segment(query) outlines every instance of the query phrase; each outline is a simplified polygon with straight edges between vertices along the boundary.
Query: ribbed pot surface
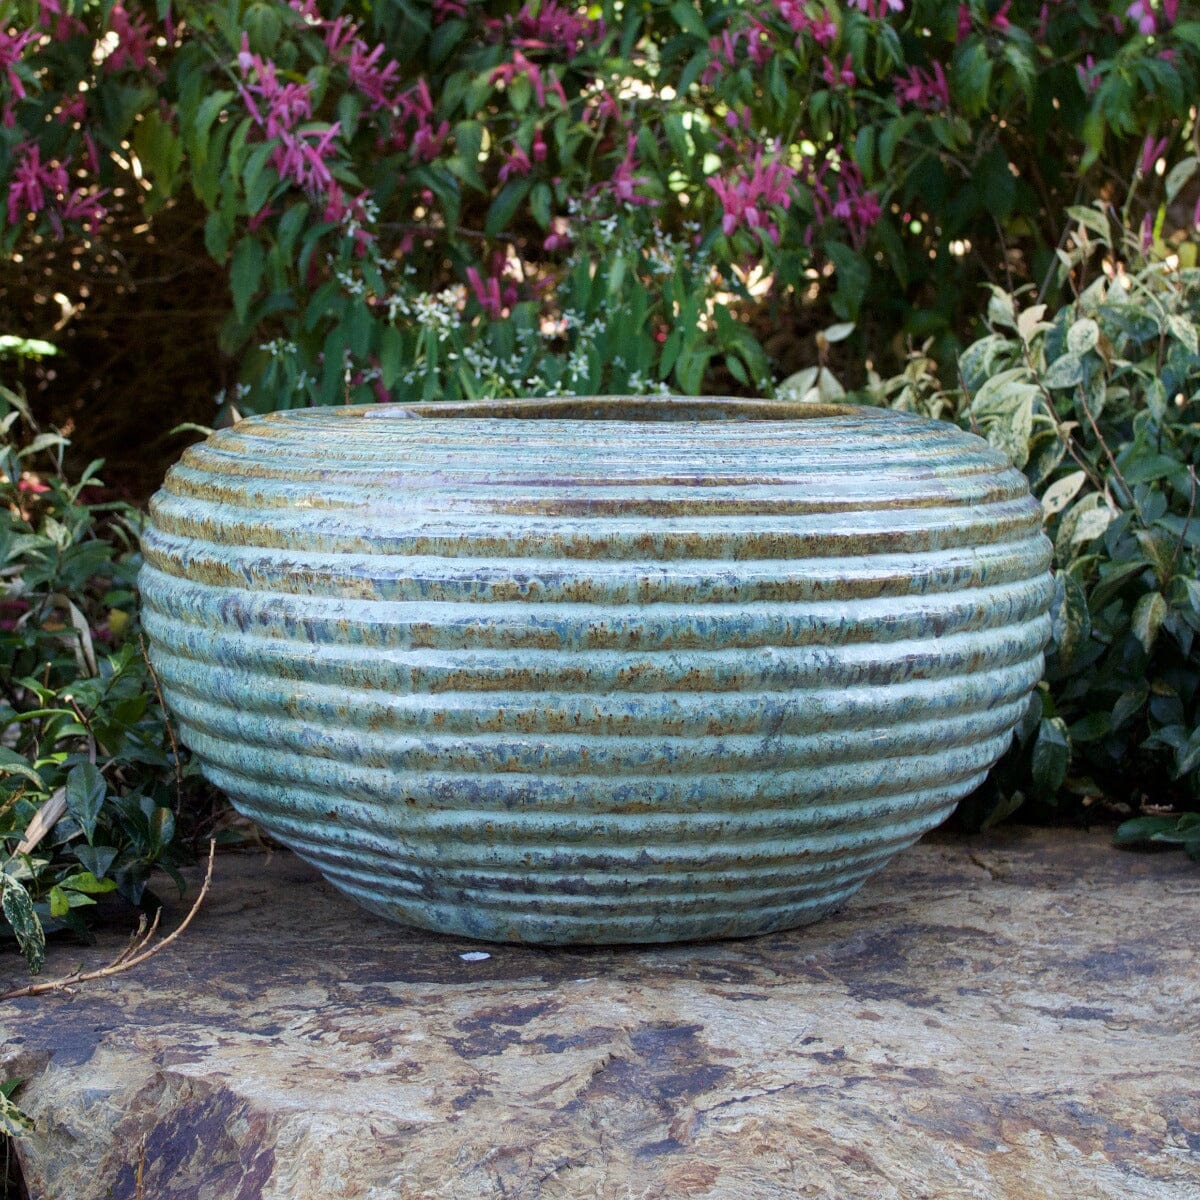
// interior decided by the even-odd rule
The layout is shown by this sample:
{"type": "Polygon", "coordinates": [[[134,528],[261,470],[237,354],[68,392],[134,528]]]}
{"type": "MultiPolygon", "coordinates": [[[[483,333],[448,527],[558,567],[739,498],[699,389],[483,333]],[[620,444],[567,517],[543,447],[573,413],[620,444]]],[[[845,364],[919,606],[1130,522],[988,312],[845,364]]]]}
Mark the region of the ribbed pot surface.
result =
{"type": "Polygon", "coordinates": [[[186,742],[233,802],[370,910],[417,925],[496,941],[641,942],[760,933],[812,921],[843,901],[895,853],[942,820],[1003,753],[1042,669],[1051,591],[1048,543],[1024,478],[981,440],[950,425],[883,410],[726,401],[577,400],[296,410],[252,418],[187,451],[151,504],[141,585],[154,665],[186,742]]]}

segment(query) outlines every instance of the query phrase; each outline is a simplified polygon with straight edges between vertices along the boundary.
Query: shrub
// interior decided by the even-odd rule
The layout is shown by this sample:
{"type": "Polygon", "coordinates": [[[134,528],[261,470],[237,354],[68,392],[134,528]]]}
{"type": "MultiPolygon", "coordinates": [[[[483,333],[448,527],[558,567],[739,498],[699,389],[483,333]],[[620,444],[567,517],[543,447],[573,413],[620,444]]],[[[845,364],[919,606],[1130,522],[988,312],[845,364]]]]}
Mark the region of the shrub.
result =
{"type": "MultiPolygon", "coordinates": [[[[137,568],[136,513],[123,503],[87,499],[101,487],[95,462],[76,479],[65,478],[60,467],[65,438],[35,430],[22,398],[0,386],[0,560],[5,582],[0,618],[0,907],[34,973],[41,967],[46,929],[64,928],[87,932],[80,912],[111,890],[139,903],[153,867],[163,868],[183,886],[175,867],[182,855],[175,828],[188,770],[179,755],[138,640],[133,584],[137,568]]],[[[40,354],[54,348],[7,339],[9,350],[40,354]]]]}
{"type": "Polygon", "coordinates": [[[63,236],[68,244],[36,286],[70,299],[80,240],[102,248],[115,213],[141,208],[149,233],[168,206],[200,206],[207,253],[227,269],[233,303],[220,343],[241,365],[232,401],[248,409],[385,397],[455,398],[496,392],[763,389],[794,366],[796,336],[840,320],[858,327],[839,353],[885,359],[896,331],[932,340],[933,357],[950,361],[979,279],[1037,280],[1053,262],[1058,216],[1071,199],[1133,163],[1146,133],[1167,151],[1181,139],[1186,103],[1200,80],[1200,23],[1180,20],[1176,0],[1074,6],[1048,1],[858,0],[836,9],[798,1],[645,0],[638,4],[454,0],[382,5],[272,0],[137,3],[9,2],[0,47],[0,182],[7,196],[2,246],[21,253],[63,236]]]}
{"type": "MultiPolygon", "coordinates": [[[[976,820],[998,820],[1029,798],[1041,809],[1077,810],[1104,796],[1123,802],[1185,808],[1200,800],[1200,585],[1196,578],[1200,546],[1196,467],[1200,446],[1200,270],[1181,261],[1195,262],[1195,243],[1177,232],[1170,245],[1153,235],[1165,222],[1165,207],[1144,220],[1103,203],[1070,211],[1075,225],[1060,254],[1060,276],[1074,298],[1053,310],[1027,290],[1011,293],[995,287],[988,308],[989,333],[965,350],[958,363],[961,388],[944,393],[923,356],[907,375],[872,387],[870,398],[956,413],[1023,468],[1043,507],[1047,532],[1054,544],[1057,591],[1046,674],[1013,749],[971,805],[976,820]]],[[[1166,201],[1171,202],[1200,166],[1193,156],[1168,175],[1166,201]]],[[[1177,832],[1173,818],[1152,833],[1177,832]]],[[[1127,836],[1146,834],[1139,824],[1127,836]]]]}

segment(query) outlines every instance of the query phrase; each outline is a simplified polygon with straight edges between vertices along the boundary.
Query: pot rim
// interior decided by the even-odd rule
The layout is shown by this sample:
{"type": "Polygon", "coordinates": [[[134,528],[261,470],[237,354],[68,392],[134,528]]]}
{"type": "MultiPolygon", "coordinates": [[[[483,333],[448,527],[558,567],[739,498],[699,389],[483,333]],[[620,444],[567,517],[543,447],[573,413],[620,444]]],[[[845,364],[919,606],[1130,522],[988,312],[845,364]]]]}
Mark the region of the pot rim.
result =
{"type": "Polygon", "coordinates": [[[414,404],[390,403],[284,410],[270,416],[285,419],[309,413],[370,420],[399,418],[556,420],[563,421],[586,421],[621,420],[647,423],[749,421],[793,421],[852,416],[860,418],[885,417],[889,411],[861,405],[812,403],[725,396],[566,396],[431,402],[414,404]]]}

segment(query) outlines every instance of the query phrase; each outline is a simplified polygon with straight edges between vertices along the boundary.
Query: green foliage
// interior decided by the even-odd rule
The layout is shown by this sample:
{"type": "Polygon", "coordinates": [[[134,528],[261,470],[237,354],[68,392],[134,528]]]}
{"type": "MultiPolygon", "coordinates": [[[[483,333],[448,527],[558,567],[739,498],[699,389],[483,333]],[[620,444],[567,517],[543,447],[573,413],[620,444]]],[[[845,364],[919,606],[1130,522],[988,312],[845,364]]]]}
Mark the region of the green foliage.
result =
{"type": "Polygon", "coordinates": [[[1118,845],[1137,845],[1147,843],[1181,846],[1189,858],[1200,863],[1200,812],[1190,812],[1176,815],[1146,815],[1123,822],[1118,828],[1115,839],[1118,845]]]}
{"type": "Polygon", "coordinates": [[[963,390],[941,398],[1024,471],[1043,508],[1046,532],[1053,542],[1057,585],[1046,675],[1015,745],[973,805],[976,820],[997,819],[1028,799],[1036,810],[1070,812],[1101,799],[1189,808],[1200,796],[1200,533],[1196,470],[1200,449],[1200,268],[1180,266],[1181,257],[1194,258],[1194,243],[1146,245],[1111,208],[1072,209],[1075,228],[1060,255],[1060,281],[1071,287],[1075,299],[1055,310],[1027,295],[993,289],[989,309],[990,333],[965,350],[958,364],[963,390]]]}
{"type": "Polygon", "coordinates": [[[86,934],[85,913],[99,895],[115,891],[136,904],[155,866],[168,871],[183,886],[175,868],[183,854],[176,838],[176,818],[188,768],[178,759],[137,634],[134,583],[137,568],[136,513],[121,502],[88,500],[101,488],[96,461],[74,480],[62,474],[63,436],[36,431],[23,400],[15,392],[0,388],[0,577],[5,582],[0,601],[0,911],[34,973],[42,966],[46,931],[65,927],[86,934]]]}
{"type": "Polygon", "coordinates": [[[974,328],[978,282],[1040,281],[1053,263],[1060,212],[1080,193],[1130,175],[1148,135],[1165,155],[1185,140],[1187,102],[1200,86],[1200,26],[1154,5],[1149,37],[1118,1],[1080,7],[1019,0],[822,6],[789,0],[658,0],[419,2],[392,4],[219,0],[101,4],[8,3],[6,21],[24,37],[1,87],[10,119],[0,134],[0,185],[10,189],[0,248],[44,254],[51,238],[72,235],[44,286],[72,298],[79,240],[100,246],[117,220],[148,231],[168,208],[198,208],[206,254],[228,274],[230,308],[219,338],[240,379],[226,398],[243,411],[303,404],[555,391],[759,390],[797,366],[767,352],[775,331],[854,324],[846,359],[888,360],[897,333],[927,344],[930,357],[947,365],[974,328]]]}

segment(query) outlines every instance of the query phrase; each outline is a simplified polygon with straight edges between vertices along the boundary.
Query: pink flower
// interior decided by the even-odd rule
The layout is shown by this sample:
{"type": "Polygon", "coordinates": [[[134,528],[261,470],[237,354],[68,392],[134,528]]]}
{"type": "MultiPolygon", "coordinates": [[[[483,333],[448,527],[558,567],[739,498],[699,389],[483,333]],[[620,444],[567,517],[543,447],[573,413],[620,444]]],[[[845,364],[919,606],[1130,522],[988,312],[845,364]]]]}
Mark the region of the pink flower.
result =
{"type": "Polygon", "coordinates": [[[26,47],[38,37],[36,30],[27,30],[18,34],[14,34],[0,26],[0,68],[6,75],[10,89],[17,99],[25,99],[26,93],[22,80],[16,70],[16,65],[20,60],[26,47]]]}
{"type": "Polygon", "coordinates": [[[564,108],[568,106],[565,94],[559,80],[552,70],[547,70],[544,78],[541,70],[527,59],[521,51],[516,50],[511,62],[498,66],[492,70],[490,80],[492,84],[503,83],[507,89],[515,79],[523,76],[531,82],[539,108],[544,108],[546,103],[547,81],[549,79],[549,90],[558,96],[564,108]]]}
{"type": "Polygon", "coordinates": [[[485,315],[495,319],[502,315],[503,307],[499,277],[490,274],[485,281],[476,267],[468,267],[466,274],[472,290],[485,315]]]}
{"type": "Polygon", "coordinates": [[[776,14],[786,22],[794,33],[801,34],[809,32],[813,23],[807,14],[803,0],[776,0],[775,7],[776,14]]]}
{"type": "Polygon", "coordinates": [[[359,35],[359,26],[347,18],[340,17],[323,23],[325,31],[324,42],[332,60],[346,64],[351,85],[371,102],[372,111],[383,109],[393,110],[396,102],[393,94],[399,80],[400,66],[393,58],[383,63],[384,47],[382,42],[371,49],[359,35]]]}
{"type": "Polygon", "coordinates": [[[58,209],[63,220],[78,223],[90,234],[95,234],[108,213],[105,206],[100,203],[101,197],[107,194],[106,190],[88,193],[82,188],[74,190],[58,209]]]}
{"type": "Polygon", "coordinates": [[[504,183],[514,176],[523,177],[528,175],[532,166],[529,158],[523,148],[518,145],[512,149],[507,160],[501,167],[499,173],[499,182],[504,183]]]}
{"type": "Polygon", "coordinates": [[[956,41],[961,42],[972,32],[972,15],[969,5],[965,3],[960,3],[957,12],[956,41]]]}
{"type": "Polygon", "coordinates": [[[634,152],[637,140],[636,135],[631,132],[628,136],[625,154],[615,170],[608,185],[599,185],[611,191],[615,199],[624,204],[638,206],[655,206],[659,202],[655,199],[638,194],[635,189],[650,182],[649,177],[640,175],[634,175],[634,152]]]}
{"type": "MultiPolygon", "coordinates": [[[[815,171],[809,163],[806,180],[813,191],[815,215],[819,223],[835,218],[844,224],[854,246],[860,250],[865,242],[867,232],[879,219],[882,210],[874,193],[865,189],[861,171],[850,158],[840,158],[834,171],[832,163],[827,159],[815,171]],[[831,194],[824,181],[832,171],[836,177],[836,199],[831,194]]],[[[842,150],[838,146],[835,151],[840,155],[842,150]]]]}
{"type": "Polygon", "coordinates": [[[903,0],[850,0],[850,6],[864,12],[873,20],[881,20],[890,12],[903,12],[904,7],[903,0]]]}
{"type": "Polygon", "coordinates": [[[63,122],[72,123],[82,123],[86,118],[86,101],[83,93],[76,93],[71,99],[63,102],[60,112],[60,118],[63,122]]]}
{"type": "Polygon", "coordinates": [[[759,22],[751,20],[747,33],[747,53],[750,60],[757,67],[765,67],[772,57],[772,43],[769,31],[759,22]]]}
{"type": "Polygon", "coordinates": [[[326,192],[326,203],[322,219],[326,222],[337,224],[352,222],[352,230],[356,256],[360,258],[364,256],[370,243],[374,241],[374,236],[363,227],[367,222],[366,204],[370,196],[366,191],[349,200],[340,186],[335,183],[326,192]]]}
{"type": "Polygon", "coordinates": [[[1156,142],[1151,134],[1144,139],[1139,165],[1139,173],[1144,176],[1150,174],[1159,158],[1164,154],[1169,144],[1168,137],[1163,137],[1156,142]]]}
{"type": "Polygon", "coordinates": [[[115,4],[109,14],[110,30],[118,36],[118,46],[105,60],[106,69],[119,70],[129,66],[141,69],[146,67],[149,53],[153,46],[153,35],[148,21],[142,13],[132,18],[121,4],[115,4]]]}
{"type": "Polygon", "coordinates": [[[1156,30],[1156,19],[1149,0],[1135,0],[1126,10],[1126,15],[1135,22],[1139,31],[1144,35],[1153,35],[1156,30]]]}
{"type": "Polygon", "coordinates": [[[548,151],[541,128],[535,129],[532,144],[532,156],[534,161],[541,163],[546,160],[548,151]]]}
{"type": "Polygon", "coordinates": [[[391,95],[399,79],[400,67],[396,60],[390,59],[383,65],[379,65],[385,48],[380,43],[369,52],[364,42],[356,40],[352,47],[347,69],[351,83],[362,95],[370,101],[372,110],[393,107],[394,102],[391,95]]]}
{"type": "Polygon", "coordinates": [[[296,82],[282,85],[277,79],[275,64],[249,52],[247,38],[243,35],[242,48],[237,60],[240,69],[247,82],[243,97],[256,123],[263,127],[268,138],[279,137],[291,130],[302,119],[312,119],[311,90],[309,84],[296,82]],[[265,103],[265,114],[256,106],[247,93],[257,96],[265,103]]]}
{"type": "Polygon", "coordinates": [[[587,46],[602,40],[606,32],[605,21],[581,15],[555,0],[543,0],[539,5],[526,1],[514,19],[510,17],[506,22],[512,43],[523,50],[554,52],[569,61],[587,46]]]}
{"type": "Polygon", "coordinates": [[[40,147],[33,143],[27,143],[21,147],[21,157],[12,172],[8,197],[8,219],[10,225],[16,225],[28,214],[41,211],[68,189],[68,174],[65,164],[52,163],[42,164],[40,147]]]}
{"type": "Polygon", "coordinates": [[[764,9],[783,19],[796,35],[796,48],[799,49],[802,38],[807,34],[812,36],[819,46],[827,49],[837,38],[837,26],[829,9],[823,9],[818,18],[809,17],[804,0],[775,0],[775,3],[764,4],[764,9]]]}
{"type": "Polygon", "coordinates": [[[856,82],[856,77],[852,67],[852,55],[847,53],[839,70],[827,56],[823,57],[822,79],[832,88],[840,83],[848,87],[853,87],[856,82]]]}
{"type": "Polygon", "coordinates": [[[941,63],[934,61],[931,73],[914,67],[909,69],[907,76],[896,76],[893,81],[897,101],[903,106],[912,106],[928,111],[948,110],[950,103],[948,83],[941,63]]]}
{"type": "Polygon", "coordinates": [[[723,206],[722,230],[727,237],[743,226],[749,229],[761,229],[770,240],[778,243],[779,233],[771,208],[789,209],[791,202],[790,187],[796,174],[795,169],[780,160],[763,161],[763,149],[756,150],[750,171],[740,167],[725,177],[712,176],[707,180],[723,206]]]}
{"type": "Polygon", "coordinates": [[[824,9],[820,17],[814,20],[811,26],[811,33],[817,44],[823,48],[827,48],[836,41],[838,34],[838,27],[830,10],[824,9]]]}
{"type": "Polygon", "coordinates": [[[333,143],[340,131],[340,121],[322,130],[305,130],[295,134],[285,133],[269,160],[281,179],[288,180],[300,188],[316,192],[324,192],[333,185],[333,178],[326,161],[336,156],[337,150],[333,143]]]}
{"type": "Polygon", "coordinates": [[[467,14],[467,5],[466,0],[433,0],[433,24],[441,24],[450,19],[464,19],[467,14]]]}
{"type": "Polygon", "coordinates": [[[390,146],[397,149],[407,149],[418,162],[431,162],[437,158],[450,132],[449,123],[444,120],[438,125],[433,124],[434,108],[428,85],[424,78],[420,78],[415,85],[398,97],[398,111],[399,121],[393,125],[390,138],[390,146]]]}
{"type": "Polygon", "coordinates": [[[1081,86],[1086,93],[1090,95],[1100,87],[1102,76],[1096,66],[1093,56],[1088,54],[1082,65],[1077,64],[1076,71],[1081,86]]]}

